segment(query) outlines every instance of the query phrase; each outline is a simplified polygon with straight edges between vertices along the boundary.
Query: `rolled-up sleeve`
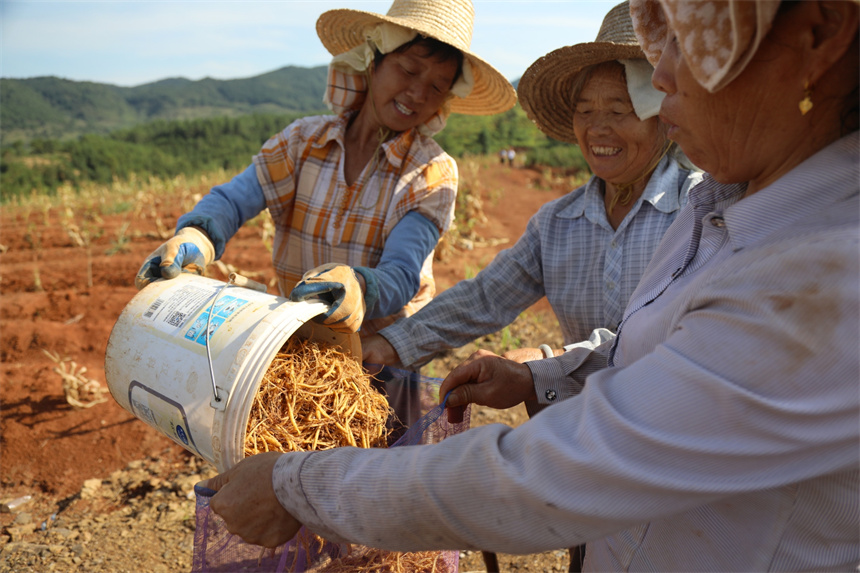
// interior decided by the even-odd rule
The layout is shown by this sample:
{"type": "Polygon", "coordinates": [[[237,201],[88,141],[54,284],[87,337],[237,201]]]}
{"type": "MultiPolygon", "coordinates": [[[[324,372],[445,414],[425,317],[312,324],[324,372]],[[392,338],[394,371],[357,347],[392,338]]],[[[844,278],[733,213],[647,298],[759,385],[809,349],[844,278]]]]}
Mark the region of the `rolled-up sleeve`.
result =
{"type": "Polygon", "coordinates": [[[607,367],[609,350],[615,338],[615,333],[605,328],[594,329],[588,340],[564,346],[565,353],[559,356],[542,360],[530,361],[526,363],[532,373],[538,404],[554,404],[580,393],[588,376],[607,367]]]}

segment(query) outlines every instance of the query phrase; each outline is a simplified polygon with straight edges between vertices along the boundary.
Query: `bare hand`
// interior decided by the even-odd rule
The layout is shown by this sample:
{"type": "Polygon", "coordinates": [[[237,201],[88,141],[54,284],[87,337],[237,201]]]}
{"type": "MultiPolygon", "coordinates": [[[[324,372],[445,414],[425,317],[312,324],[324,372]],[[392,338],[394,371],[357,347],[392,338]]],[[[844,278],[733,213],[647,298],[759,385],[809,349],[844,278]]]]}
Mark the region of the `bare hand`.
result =
{"type": "MultiPolygon", "coordinates": [[[[391,366],[398,366],[400,362],[398,354],[392,345],[381,334],[375,334],[361,339],[363,355],[363,362],[366,364],[371,364],[391,366]]],[[[372,371],[371,374],[376,374],[372,371]]]]}
{"type": "Polygon", "coordinates": [[[520,363],[524,363],[528,361],[540,360],[545,358],[543,352],[537,348],[519,348],[505,352],[502,356],[503,358],[520,363]]]}
{"type": "Polygon", "coordinates": [[[269,452],[251,456],[244,459],[231,469],[206,481],[202,485],[218,492],[211,498],[210,506],[213,511],[224,519],[227,529],[249,543],[272,548],[282,545],[294,537],[302,525],[282,507],[275,494],[272,483],[272,474],[275,463],[282,454],[278,452],[269,452]]]}
{"type": "Polygon", "coordinates": [[[485,350],[479,350],[450,373],[440,386],[440,401],[451,391],[447,402],[449,423],[457,423],[461,421],[464,407],[471,403],[499,409],[511,408],[528,399],[536,399],[533,377],[529,368],[523,364],[503,358],[485,350]]]}

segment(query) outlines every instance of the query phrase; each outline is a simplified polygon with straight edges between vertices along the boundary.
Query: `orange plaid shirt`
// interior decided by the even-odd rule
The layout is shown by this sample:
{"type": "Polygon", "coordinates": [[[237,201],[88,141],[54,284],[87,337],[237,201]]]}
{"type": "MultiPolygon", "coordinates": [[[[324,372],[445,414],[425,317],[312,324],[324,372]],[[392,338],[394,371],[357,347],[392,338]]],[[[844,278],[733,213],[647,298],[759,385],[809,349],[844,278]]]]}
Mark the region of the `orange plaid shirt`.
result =
{"type": "MultiPolygon", "coordinates": [[[[458,174],[456,162],[433,140],[414,129],[402,133],[384,143],[376,167],[372,160],[351,187],[347,185],[343,177],[344,138],[349,119],[354,112],[346,112],[338,116],[318,116],[299,119],[268,141],[253,161],[276,229],[272,255],[281,293],[287,296],[306,270],[328,262],[373,268],[379,263],[388,236],[397,223],[410,211],[416,211],[435,223],[442,236],[453,220],[458,174]]],[[[426,304],[435,294],[431,253],[423,264],[419,292],[397,315],[365,322],[361,332],[372,333],[400,317],[412,314],[426,304]]]]}

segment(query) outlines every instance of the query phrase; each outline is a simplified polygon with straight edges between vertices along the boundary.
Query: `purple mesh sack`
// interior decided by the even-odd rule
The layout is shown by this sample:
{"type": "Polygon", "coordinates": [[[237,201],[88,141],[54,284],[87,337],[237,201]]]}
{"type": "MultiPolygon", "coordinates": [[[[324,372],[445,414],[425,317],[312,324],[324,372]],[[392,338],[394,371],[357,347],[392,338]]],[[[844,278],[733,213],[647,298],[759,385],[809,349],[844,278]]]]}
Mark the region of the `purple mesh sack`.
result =
{"type": "MultiPolygon", "coordinates": [[[[361,546],[335,543],[322,540],[303,528],[292,541],[273,549],[245,543],[241,538],[228,532],[222,519],[210,510],[209,503],[214,491],[196,486],[196,526],[192,567],[192,573],[317,573],[348,571],[346,563],[359,563],[367,571],[388,571],[392,569],[380,566],[381,557],[390,559],[392,554],[402,558],[400,567],[405,570],[457,573],[459,566],[459,551],[442,551],[434,558],[427,554],[394,554],[361,546]]],[[[387,396],[396,416],[391,428],[393,447],[435,443],[447,437],[468,430],[470,421],[468,407],[461,423],[453,424],[448,422],[438,396],[441,379],[429,378],[413,372],[386,367],[375,377],[380,381],[377,385],[387,396]]]]}

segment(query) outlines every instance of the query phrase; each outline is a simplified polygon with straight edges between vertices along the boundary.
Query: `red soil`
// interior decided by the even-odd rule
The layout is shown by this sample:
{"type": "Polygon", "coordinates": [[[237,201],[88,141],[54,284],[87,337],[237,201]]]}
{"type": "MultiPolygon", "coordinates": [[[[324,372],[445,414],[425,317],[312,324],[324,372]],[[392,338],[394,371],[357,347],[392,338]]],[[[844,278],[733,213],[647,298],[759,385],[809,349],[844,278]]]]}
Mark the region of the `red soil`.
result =
{"type": "MultiPolygon", "coordinates": [[[[43,350],[67,357],[86,369],[85,376],[107,387],[104,375],[105,350],[114,322],[136,291],[132,280],[142,260],[163,241],[155,234],[152,219],[133,220],[127,232],[130,252],[106,254],[128,214],[100,217],[101,236],[91,243],[92,286],[88,286],[87,251],[75,244],[60,224],[60,209],[36,212],[9,206],[0,213],[0,390],[0,457],[3,498],[35,492],[60,499],[79,491],[85,479],[103,478],[132,461],[149,456],[165,458],[190,455],[116,404],[112,398],[89,409],[74,408],[65,399],[61,376],[53,370],[57,365],[43,350]]],[[[513,244],[525,229],[528,218],[540,205],[569,191],[569,182],[545,180],[537,171],[500,166],[491,162],[479,172],[479,186],[487,221],[475,228],[482,239],[509,239],[496,246],[452,251],[435,265],[439,290],[449,287],[487,264],[498,251],[513,244]]],[[[241,269],[263,271],[265,281],[272,277],[270,258],[255,229],[243,228],[230,244],[222,260],[241,269]]],[[[169,228],[182,213],[180,206],[161,208],[160,217],[169,228]]],[[[208,274],[222,281],[227,278],[213,266],[208,274]]],[[[537,311],[549,311],[544,300],[536,305],[537,311]]]]}

